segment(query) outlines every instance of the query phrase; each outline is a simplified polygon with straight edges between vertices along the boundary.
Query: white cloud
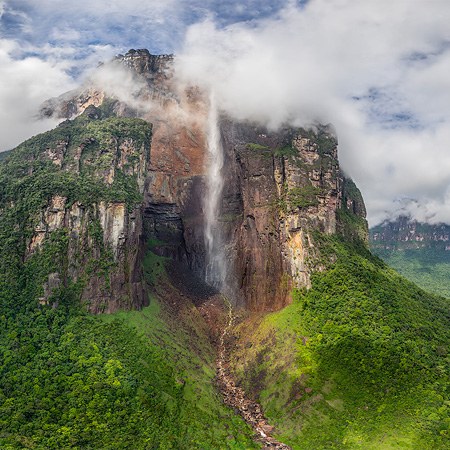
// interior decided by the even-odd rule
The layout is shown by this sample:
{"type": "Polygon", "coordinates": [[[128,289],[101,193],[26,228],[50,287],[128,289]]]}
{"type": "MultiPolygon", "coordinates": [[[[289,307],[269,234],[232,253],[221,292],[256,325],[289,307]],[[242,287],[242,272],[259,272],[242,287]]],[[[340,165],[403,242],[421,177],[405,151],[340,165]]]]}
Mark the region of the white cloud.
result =
{"type": "Polygon", "coordinates": [[[183,78],[215,90],[223,109],[238,119],[249,118],[263,121],[274,127],[286,121],[296,124],[307,124],[316,120],[335,123],[340,142],[340,155],[343,167],[357,182],[366,198],[370,222],[375,223],[397,208],[392,201],[402,197],[418,198],[420,205],[427,204],[426,215],[450,220],[450,200],[445,194],[449,185],[450,161],[449,143],[450,117],[450,83],[448,75],[450,67],[450,27],[450,4],[445,1],[388,2],[382,1],[355,2],[350,0],[331,1],[311,0],[303,10],[291,5],[277,17],[250,24],[242,23],[222,29],[210,20],[190,26],[179,62],[179,69],[183,78]]]}
{"type": "Polygon", "coordinates": [[[65,72],[65,64],[60,65],[44,61],[35,57],[29,57],[18,61],[13,58],[14,53],[19,50],[16,44],[9,40],[0,40],[0,122],[2,126],[2,132],[0,136],[0,152],[12,148],[30,136],[49,129],[56,125],[55,120],[36,120],[36,114],[41,103],[47,99],[73,87],[72,82],[65,72]]]}

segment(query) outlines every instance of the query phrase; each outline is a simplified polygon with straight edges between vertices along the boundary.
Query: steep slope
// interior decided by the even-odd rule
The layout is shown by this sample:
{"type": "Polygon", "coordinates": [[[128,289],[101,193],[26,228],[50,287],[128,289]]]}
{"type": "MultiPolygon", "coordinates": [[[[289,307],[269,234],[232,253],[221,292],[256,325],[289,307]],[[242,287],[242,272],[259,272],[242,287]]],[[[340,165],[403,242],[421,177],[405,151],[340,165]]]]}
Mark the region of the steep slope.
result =
{"type": "Polygon", "coordinates": [[[73,284],[80,290],[82,299],[89,302],[88,309],[93,312],[113,311],[119,308],[142,307],[147,301],[139,262],[142,258],[143,250],[141,239],[143,226],[140,211],[150,149],[151,127],[140,119],[101,118],[102,111],[91,106],[84,115],[71,122],[64,122],[56,129],[28,140],[8,155],[0,167],[1,248],[2,257],[2,279],[11,284],[19,275],[13,272],[21,262],[30,270],[24,285],[20,285],[16,298],[26,297],[26,302],[37,300],[42,304],[51,303],[51,296],[61,288],[73,284]]]}
{"type": "MultiPolygon", "coordinates": [[[[227,275],[222,287],[235,304],[256,311],[273,311],[290,303],[292,287],[308,286],[311,271],[308,262],[314,251],[314,242],[310,230],[319,229],[329,234],[339,231],[351,239],[367,239],[366,211],[359,190],[341,172],[337,155],[337,141],[331,127],[319,126],[314,130],[286,128],[274,132],[251,122],[238,123],[218,113],[216,126],[219,132],[225,167],[218,175],[223,177],[224,187],[217,213],[217,223],[214,234],[223,236],[222,258],[227,264],[227,275]]],[[[204,280],[208,267],[208,257],[205,242],[205,222],[208,158],[208,123],[213,107],[206,95],[193,87],[178,87],[173,78],[172,55],[154,56],[143,50],[130,50],[127,54],[117,57],[110,70],[120,67],[136,80],[139,91],[128,94],[149,108],[135,112],[153,124],[151,155],[143,203],[146,238],[159,240],[158,253],[181,262],[204,280]]],[[[120,99],[111,97],[97,85],[87,85],[78,92],[65,95],[46,106],[45,113],[67,117],[78,114],[94,104],[120,115],[131,113],[120,99]]]]}
{"type": "Polygon", "coordinates": [[[316,237],[327,271],[312,275],[312,289],[296,291],[293,303],[281,311],[264,316],[244,317],[229,345],[233,370],[241,387],[263,405],[266,415],[278,431],[277,437],[294,449],[434,449],[448,449],[450,421],[448,403],[450,386],[448,374],[450,360],[448,353],[450,316],[448,301],[426,293],[401,277],[362,247],[354,247],[334,237],[316,237]]]}
{"type": "Polygon", "coordinates": [[[223,225],[227,246],[226,253],[228,260],[237,262],[230,270],[228,285],[234,298],[240,299],[247,309],[254,311],[274,311],[290,303],[292,288],[308,287],[314,268],[311,264],[317,251],[312,230],[319,230],[326,234],[343,233],[351,240],[367,239],[366,212],[358,189],[340,170],[337,154],[337,141],[329,127],[319,126],[316,131],[287,128],[274,132],[253,124],[224,121],[221,125],[225,155],[224,175],[225,181],[224,198],[219,218],[223,225]]]}
{"type": "Polygon", "coordinates": [[[431,225],[414,221],[407,217],[400,217],[396,221],[386,222],[370,229],[370,245],[373,252],[404,276],[428,291],[448,297],[450,296],[450,282],[448,274],[450,273],[450,246],[449,242],[450,232],[450,226],[445,224],[431,225]]]}

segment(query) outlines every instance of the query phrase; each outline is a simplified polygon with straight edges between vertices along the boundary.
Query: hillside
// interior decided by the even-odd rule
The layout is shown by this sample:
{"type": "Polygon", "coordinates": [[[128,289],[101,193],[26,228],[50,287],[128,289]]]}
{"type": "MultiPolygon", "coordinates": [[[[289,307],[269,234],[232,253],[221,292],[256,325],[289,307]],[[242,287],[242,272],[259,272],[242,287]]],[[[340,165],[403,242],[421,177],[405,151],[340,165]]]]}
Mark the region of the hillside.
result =
{"type": "Polygon", "coordinates": [[[401,277],[362,247],[350,246],[339,238],[319,238],[323,257],[327,260],[327,270],[312,276],[312,289],[296,291],[293,304],[280,311],[264,316],[246,317],[237,328],[234,341],[230,342],[232,367],[244,389],[260,400],[269,419],[279,432],[278,437],[295,449],[446,449],[449,441],[449,421],[448,400],[450,383],[448,376],[449,306],[446,300],[426,293],[401,277]]]}

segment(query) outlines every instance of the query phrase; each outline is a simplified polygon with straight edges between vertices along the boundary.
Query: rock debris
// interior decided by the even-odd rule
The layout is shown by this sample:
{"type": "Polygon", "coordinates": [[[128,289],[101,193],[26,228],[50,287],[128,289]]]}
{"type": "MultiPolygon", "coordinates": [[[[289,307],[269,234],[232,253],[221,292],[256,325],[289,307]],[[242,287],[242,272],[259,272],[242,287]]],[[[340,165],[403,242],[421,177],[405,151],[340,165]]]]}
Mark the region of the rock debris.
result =
{"type": "Polygon", "coordinates": [[[244,390],[236,385],[230,372],[229,366],[229,362],[226,345],[226,337],[233,325],[234,319],[232,308],[230,304],[226,301],[228,305],[228,321],[219,339],[219,350],[217,362],[217,381],[225,403],[236,410],[253,429],[255,432],[255,441],[264,445],[262,449],[292,450],[289,446],[278,441],[270,435],[275,428],[270,425],[265,417],[259,404],[247,398],[244,390]]]}

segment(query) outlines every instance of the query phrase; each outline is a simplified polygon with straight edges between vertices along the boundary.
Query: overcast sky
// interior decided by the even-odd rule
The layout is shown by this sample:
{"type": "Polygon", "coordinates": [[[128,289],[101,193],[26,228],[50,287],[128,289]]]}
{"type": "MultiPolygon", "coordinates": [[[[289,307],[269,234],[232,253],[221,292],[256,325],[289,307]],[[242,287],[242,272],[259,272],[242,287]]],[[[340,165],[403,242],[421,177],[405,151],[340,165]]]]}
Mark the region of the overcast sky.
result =
{"type": "Polygon", "coordinates": [[[271,0],[145,0],[79,0],[75,2],[55,0],[0,0],[0,151],[12,148],[27,137],[54,126],[54,121],[36,122],[33,118],[41,102],[75,87],[97,64],[131,48],[147,48],[153,53],[177,53],[179,72],[184,78],[214,90],[222,108],[239,119],[256,119],[274,128],[283,123],[306,125],[316,122],[333,123],[338,134],[341,165],[363,191],[371,225],[405,210],[420,220],[450,222],[450,2],[446,0],[314,0],[305,1],[271,0]]]}

